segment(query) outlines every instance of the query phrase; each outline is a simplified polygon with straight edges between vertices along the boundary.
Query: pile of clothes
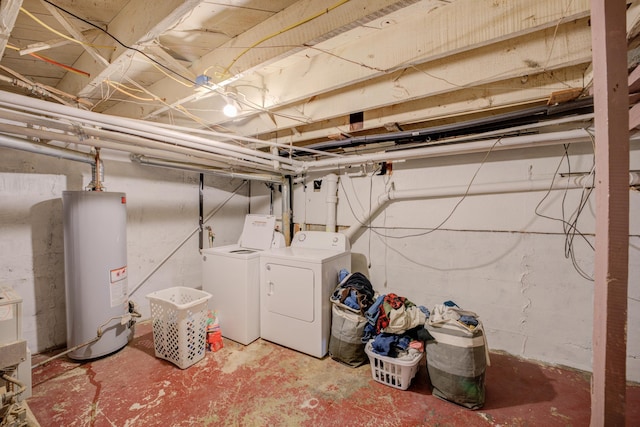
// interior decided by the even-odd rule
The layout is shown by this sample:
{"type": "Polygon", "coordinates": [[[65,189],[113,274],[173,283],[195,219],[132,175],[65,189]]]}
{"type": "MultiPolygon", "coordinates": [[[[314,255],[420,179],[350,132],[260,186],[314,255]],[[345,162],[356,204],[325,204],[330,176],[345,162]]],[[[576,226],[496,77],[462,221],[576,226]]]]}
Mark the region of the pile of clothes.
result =
{"type": "Polygon", "coordinates": [[[352,367],[358,367],[368,362],[368,358],[365,352],[365,344],[361,341],[367,321],[364,315],[375,300],[375,292],[368,278],[360,272],[351,273],[342,269],[339,274],[339,282],[330,298],[332,305],[332,314],[331,333],[329,341],[329,354],[333,359],[352,367]]]}
{"type": "Polygon", "coordinates": [[[424,343],[429,337],[428,332],[424,329],[424,325],[430,314],[429,310],[423,306],[418,306],[405,297],[392,293],[384,295],[379,295],[376,300],[365,314],[367,321],[362,339],[364,343],[372,340],[372,350],[379,355],[410,360],[414,359],[415,353],[424,351],[424,343]]]}
{"type": "Polygon", "coordinates": [[[365,351],[366,344],[371,341],[372,351],[382,356],[414,360],[416,352],[424,352],[424,344],[430,336],[423,327],[429,316],[429,310],[423,306],[416,305],[407,298],[393,293],[378,295],[365,275],[359,272],[351,273],[345,270],[341,270],[338,278],[339,282],[330,298],[332,305],[332,322],[329,346],[329,353],[332,358],[355,368],[369,361],[365,351]]]}
{"type": "Polygon", "coordinates": [[[331,301],[335,303],[338,302],[363,315],[373,303],[375,292],[369,280],[364,274],[357,272],[350,274],[344,269],[339,272],[339,282],[331,297],[331,301]]]}

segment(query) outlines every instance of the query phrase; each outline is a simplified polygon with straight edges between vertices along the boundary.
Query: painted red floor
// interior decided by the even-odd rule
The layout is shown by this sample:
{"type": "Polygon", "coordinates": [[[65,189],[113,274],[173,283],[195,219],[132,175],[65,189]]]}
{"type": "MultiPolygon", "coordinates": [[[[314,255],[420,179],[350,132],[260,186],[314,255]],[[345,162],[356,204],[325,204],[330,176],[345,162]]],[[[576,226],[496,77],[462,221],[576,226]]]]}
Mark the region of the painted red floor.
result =
{"type": "MultiPolygon", "coordinates": [[[[471,411],[432,396],[423,360],[410,388],[404,392],[372,380],[370,365],[354,369],[327,358],[319,360],[262,340],[245,347],[225,339],[224,349],[208,354],[205,359],[184,370],[154,356],[153,339],[150,324],[144,321],[137,326],[135,339],[125,348],[107,358],[79,364],[63,357],[33,371],[33,395],[28,400],[28,405],[42,426],[226,426],[230,425],[257,426],[532,426],[588,426],[590,410],[589,376],[584,373],[527,362],[505,355],[493,353],[486,377],[486,402],[483,409],[471,411]]],[[[640,426],[640,387],[632,386],[627,391],[627,426],[640,426]]],[[[39,355],[33,363],[42,359],[39,355]]]]}

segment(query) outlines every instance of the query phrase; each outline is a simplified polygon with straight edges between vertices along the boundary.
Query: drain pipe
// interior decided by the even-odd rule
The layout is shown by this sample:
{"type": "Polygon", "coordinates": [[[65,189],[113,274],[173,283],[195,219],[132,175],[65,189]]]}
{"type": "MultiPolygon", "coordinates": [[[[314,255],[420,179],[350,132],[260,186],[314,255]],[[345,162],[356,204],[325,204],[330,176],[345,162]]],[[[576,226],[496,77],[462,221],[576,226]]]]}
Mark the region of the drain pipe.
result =
{"type": "Polygon", "coordinates": [[[288,176],[284,178],[281,185],[282,207],[282,214],[283,232],[286,246],[290,245],[292,238],[293,225],[292,216],[292,190],[292,176],[288,176]]]}
{"type": "MultiPolygon", "coordinates": [[[[453,197],[461,197],[465,195],[479,195],[502,194],[538,191],[572,189],[593,187],[593,182],[589,180],[590,175],[584,175],[564,177],[553,181],[547,180],[518,181],[507,183],[474,184],[470,188],[468,185],[434,188],[403,190],[397,190],[393,188],[379,196],[376,205],[372,207],[368,217],[358,221],[344,232],[351,244],[364,233],[366,225],[381,213],[390,203],[398,201],[419,200],[453,197]]],[[[635,186],[640,185],[640,172],[630,172],[629,177],[629,186],[635,186]]]]}
{"type": "Polygon", "coordinates": [[[337,195],[338,187],[338,176],[335,174],[328,174],[323,179],[327,184],[327,208],[326,231],[329,232],[335,232],[337,228],[337,205],[338,199],[337,195]]]}
{"type": "MultiPolygon", "coordinates": [[[[190,238],[200,230],[200,225],[194,229],[173,249],[142,279],[129,291],[127,297],[129,298],[141,287],[145,284],[147,280],[175,254],[190,238]]],[[[239,191],[242,188],[246,185],[248,181],[244,181],[239,184],[227,198],[214,209],[204,218],[203,222],[207,222],[211,218],[231,200],[239,191]]]]}

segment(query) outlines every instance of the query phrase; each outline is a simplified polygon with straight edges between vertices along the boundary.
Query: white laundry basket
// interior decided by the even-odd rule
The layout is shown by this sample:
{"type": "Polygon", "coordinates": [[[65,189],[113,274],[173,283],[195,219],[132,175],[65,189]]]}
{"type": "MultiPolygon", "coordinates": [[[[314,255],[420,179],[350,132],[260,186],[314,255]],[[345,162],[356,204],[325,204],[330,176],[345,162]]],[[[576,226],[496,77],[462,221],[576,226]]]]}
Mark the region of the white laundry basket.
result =
{"type": "Polygon", "coordinates": [[[408,389],[419,368],[419,364],[423,357],[423,353],[417,353],[413,355],[413,359],[407,360],[399,359],[380,355],[375,353],[372,348],[372,339],[365,345],[365,351],[369,358],[370,362],[373,379],[381,383],[397,389],[404,390],[408,389]]]}
{"type": "Polygon", "coordinates": [[[211,296],[208,292],[186,287],[174,287],[151,293],[146,296],[150,301],[153,329],[153,338],[156,357],[170,361],[182,369],[187,368],[205,357],[207,310],[207,303],[211,296]]]}

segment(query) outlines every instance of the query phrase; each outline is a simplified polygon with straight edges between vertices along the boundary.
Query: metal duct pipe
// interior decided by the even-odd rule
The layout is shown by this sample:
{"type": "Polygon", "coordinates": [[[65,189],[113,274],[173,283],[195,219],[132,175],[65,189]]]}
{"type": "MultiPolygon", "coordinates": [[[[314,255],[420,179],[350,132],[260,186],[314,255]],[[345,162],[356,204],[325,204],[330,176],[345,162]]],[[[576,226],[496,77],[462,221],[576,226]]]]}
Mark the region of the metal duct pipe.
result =
{"type": "Polygon", "coordinates": [[[0,146],[3,147],[39,154],[41,154],[68,160],[77,161],[90,164],[95,164],[95,159],[93,155],[39,143],[3,134],[0,134],[0,146]]]}
{"type": "Polygon", "coordinates": [[[221,170],[217,170],[206,166],[193,163],[170,161],[159,159],[150,159],[144,156],[138,155],[131,155],[130,157],[132,161],[145,165],[195,172],[205,174],[216,175],[247,180],[283,183],[283,177],[276,175],[267,175],[244,173],[229,172],[221,170]]]}
{"type": "MultiPolygon", "coordinates": [[[[380,195],[366,218],[359,220],[344,232],[348,239],[352,244],[364,231],[363,227],[376,217],[392,202],[411,200],[422,200],[451,197],[461,197],[465,195],[479,195],[502,194],[538,191],[571,189],[587,187],[593,187],[593,182],[588,182],[589,175],[581,175],[579,176],[569,176],[554,180],[537,180],[482,184],[473,184],[470,188],[468,185],[434,188],[403,190],[392,189],[380,195]]],[[[632,171],[629,175],[629,186],[635,186],[640,185],[640,173],[632,171]]]]}

